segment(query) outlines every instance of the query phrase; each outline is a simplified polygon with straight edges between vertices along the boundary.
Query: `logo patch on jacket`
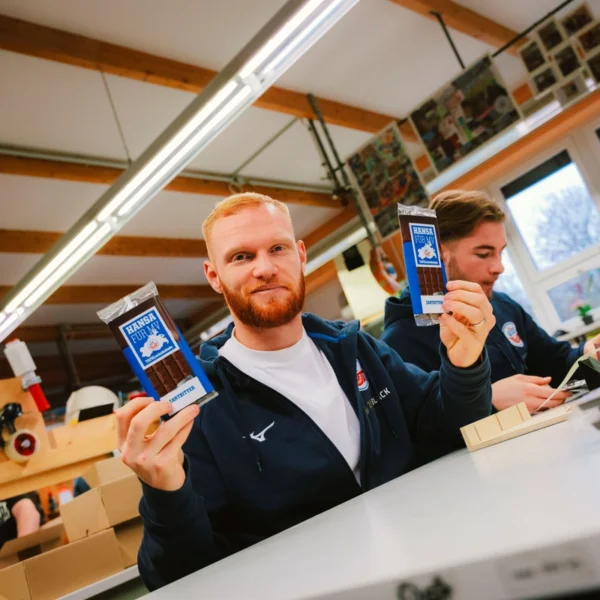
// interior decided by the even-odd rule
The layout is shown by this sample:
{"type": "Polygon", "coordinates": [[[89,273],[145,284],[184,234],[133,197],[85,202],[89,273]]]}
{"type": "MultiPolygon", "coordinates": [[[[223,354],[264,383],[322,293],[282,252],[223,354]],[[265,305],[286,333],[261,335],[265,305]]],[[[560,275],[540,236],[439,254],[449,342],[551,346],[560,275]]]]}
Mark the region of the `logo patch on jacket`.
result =
{"type": "Polygon", "coordinates": [[[512,322],[506,322],[502,327],[502,331],[512,345],[516,347],[524,347],[524,343],[519,334],[514,323],[512,322]]]}
{"type": "Polygon", "coordinates": [[[366,391],[369,387],[369,383],[367,379],[363,369],[358,360],[356,361],[357,377],[357,383],[359,391],[366,391]]]}

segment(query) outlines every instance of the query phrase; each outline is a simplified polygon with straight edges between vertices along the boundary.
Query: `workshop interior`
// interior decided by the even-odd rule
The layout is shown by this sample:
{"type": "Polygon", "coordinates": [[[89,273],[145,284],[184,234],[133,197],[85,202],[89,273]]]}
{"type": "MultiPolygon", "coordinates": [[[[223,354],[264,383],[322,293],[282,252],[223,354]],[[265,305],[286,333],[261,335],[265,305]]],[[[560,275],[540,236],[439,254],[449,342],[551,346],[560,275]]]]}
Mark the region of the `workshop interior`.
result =
{"type": "Polygon", "coordinates": [[[0,600],[131,600],[142,597],[220,600],[495,599],[600,598],[600,0],[170,0],[0,0],[0,600]],[[283,318],[268,320],[284,305],[283,318]]]}

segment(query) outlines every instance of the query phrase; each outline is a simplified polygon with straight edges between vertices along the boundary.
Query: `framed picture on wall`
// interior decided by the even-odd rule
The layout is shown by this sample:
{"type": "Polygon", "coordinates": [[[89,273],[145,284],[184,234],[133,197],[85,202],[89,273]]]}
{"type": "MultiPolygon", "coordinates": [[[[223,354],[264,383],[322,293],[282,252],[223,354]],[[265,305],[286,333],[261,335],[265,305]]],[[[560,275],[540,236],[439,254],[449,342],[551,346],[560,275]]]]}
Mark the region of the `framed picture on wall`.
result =
{"type": "Polygon", "coordinates": [[[428,202],[428,197],[419,175],[406,151],[397,124],[393,123],[369,140],[369,141],[347,159],[347,163],[381,234],[384,239],[394,233],[399,227],[397,212],[397,203],[425,206],[428,202]]]}
{"type": "Polygon", "coordinates": [[[558,83],[559,78],[553,66],[548,66],[547,68],[543,69],[532,77],[532,86],[537,94],[541,94],[550,89],[558,83]]]}
{"type": "Polygon", "coordinates": [[[596,22],[577,35],[577,38],[582,49],[586,55],[593,54],[600,46],[600,23],[596,22]]]}
{"type": "Polygon", "coordinates": [[[586,3],[584,3],[561,19],[561,24],[568,36],[573,36],[579,31],[594,21],[590,8],[586,3]]]}
{"type": "Polygon", "coordinates": [[[569,43],[564,47],[553,54],[553,58],[555,61],[562,76],[567,77],[579,69],[581,65],[574,47],[569,43]]]}
{"type": "Polygon", "coordinates": [[[564,40],[563,34],[554,20],[551,20],[537,30],[537,33],[543,45],[548,52],[560,45],[564,40]]]}
{"type": "Polygon", "coordinates": [[[520,55],[528,72],[533,72],[545,64],[546,60],[545,56],[544,56],[537,41],[533,41],[528,44],[519,50],[520,55]]]}
{"type": "Polygon", "coordinates": [[[520,119],[520,115],[491,58],[487,56],[475,63],[441,89],[432,97],[411,113],[410,118],[428,153],[431,160],[438,172],[443,171],[520,119]]]}
{"type": "Polygon", "coordinates": [[[596,83],[600,83],[600,51],[598,53],[588,59],[587,59],[586,63],[596,83]]]}
{"type": "Polygon", "coordinates": [[[566,83],[559,85],[555,91],[556,97],[562,105],[567,104],[587,92],[587,87],[582,75],[578,74],[566,83]]]}

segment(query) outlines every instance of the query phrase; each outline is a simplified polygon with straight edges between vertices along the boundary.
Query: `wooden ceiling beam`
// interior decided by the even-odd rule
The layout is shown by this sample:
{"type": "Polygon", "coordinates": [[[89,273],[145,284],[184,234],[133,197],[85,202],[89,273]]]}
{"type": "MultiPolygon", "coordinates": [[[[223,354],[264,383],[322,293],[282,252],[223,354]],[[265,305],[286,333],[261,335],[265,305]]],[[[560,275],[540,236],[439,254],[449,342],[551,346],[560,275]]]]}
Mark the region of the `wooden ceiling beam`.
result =
{"type": "MultiPolygon", "coordinates": [[[[67,285],[61,287],[45,301],[45,304],[70,304],[111,303],[116,301],[144,285],[140,283],[127,285],[67,285]]],[[[219,295],[208,285],[157,285],[162,300],[181,299],[195,300],[214,299],[219,295]]],[[[10,292],[11,286],[0,286],[0,298],[10,292]]]]}
{"type": "MultiPolygon", "coordinates": [[[[0,15],[0,48],[10,51],[116,75],[195,93],[199,93],[218,74],[211,70],[75,34],[2,15],[0,15]]],[[[321,98],[317,98],[324,120],[331,124],[374,133],[382,129],[396,118],[391,116],[321,98]]],[[[255,102],[255,106],[302,118],[312,118],[314,115],[305,93],[271,87],[255,102]]]]}
{"type": "Polygon", "coordinates": [[[327,283],[338,278],[338,274],[337,269],[333,260],[331,260],[320,267],[307,276],[305,281],[306,285],[306,294],[307,296],[311,294],[327,283]]]}
{"type": "MultiPolygon", "coordinates": [[[[436,12],[442,15],[445,23],[448,27],[475,38],[495,48],[500,48],[515,38],[518,34],[517,32],[454,2],[450,0],[389,0],[402,7],[422,15],[432,20],[438,20],[431,12],[436,12]]],[[[518,47],[528,41],[524,39],[507,49],[509,53],[516,56],[518,47]]]]}
{"type": "MultiPolygon", "coordinates": [[[[98,255],[119,256],[156,257],[188,258],[207,257],[206,241],[199,239],[189,239],[135,236],[116,236],[109,240],[97,253],[98,255]]],[[[27,253],[44,254],[64,235],[59,232],[14,230],[0,229],[0,253],[27,253]]]]}
{"type": "Polygon", "coordinates": [[[348,223],[353,219],[358,216],[357,210],[353,205],[349,205],[342,211],[307,235],[301,238],[304,242],[307,249],[309,249],[319,242],[337,231],[348,223]]]}
{"type": "MultiPolygon", "coordinates": [[[[22,326],[18,328],[11,334],[10,339],[16,338],[26,343],[33,342],[52,342],[59,341],[60,337],[59,329],[57,325],[40,325],[36,326],[22,326]]],[[[112,334],[107,326],[101,322],[96,323],[78,324],[69,325],[69,331],[66,335],[71,339],[82,340],[112,338],[112,334]]]]}
{"type": "MultiPolygon", "coordinates": [[[[0,155],[0,174],[15,175],[110,185],[125,171],[121,168],[54,160],[0,155]]],[[[243,191],[253,191],[268,195],[286,203],[329,208],[341,208],[341,202],[330,194],[321,192],[291,190],[277,187],[258,186],[246,185],[243,191]]],[[[178,176],[169,183],[164,189],[170,191],[225,197],[233,194],[232,189],[227,182],[184,176],[178,176]]]]}

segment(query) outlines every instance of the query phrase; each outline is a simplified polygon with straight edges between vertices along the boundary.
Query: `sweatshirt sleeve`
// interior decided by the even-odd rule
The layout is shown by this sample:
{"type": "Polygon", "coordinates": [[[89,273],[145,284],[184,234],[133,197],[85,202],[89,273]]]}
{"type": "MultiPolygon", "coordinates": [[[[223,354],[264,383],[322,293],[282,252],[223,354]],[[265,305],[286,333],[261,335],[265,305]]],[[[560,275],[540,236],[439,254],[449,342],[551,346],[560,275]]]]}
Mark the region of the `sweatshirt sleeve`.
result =
{"type": "Polygon", "coordinates": [[[439,327],[418,328],[413,320],[403,319],[394,322],[385,328],[380,339],[398,353],[405,362],[413,364],[427,372],[439,370],[441,361],[438,351],[439,341],[439,327]]]}
{"type": "Polygon", "coordinates": [[[492,410],[491,372],[490,365],[485,348],[481,361],[468,368],[460,368],[453,366],[442,343],[438,348],[441,364],[440,370],[427,373],[413,364],[405,363],[396,352],[381,342],[375,341],[379,345],[378,352],[395,386],[413,440],[417,444],[441,447],[450,449],[462,446],[461,427],[490,415],[492,410]]]}
{"type": "Polygon", "coordinates": [[[583,345],[573,348],[568,341],[559,342],[536,324],[531,316],[521,308],[522,316],[524,322],[527,342],[527,357],[526,361],[528,374],[540,376],[552,376],[551,386],[557,387],[560,383],[576,360],[583,354],[583,345]]]}
{"type": "Polygon", "coordinates": [[[184,467],[186,471],[186,479],[183,486],[178,490],[170,492],[155,489],[142,483],[143,496],[139,506],[144,528],[143,540],[138,555],[138,565],[143,582],[150,591],[172,582],[233,553],[226,539],[215,530],[214,523],[218,521],[218,514],[226,508],[226,495],[224,486],[200,427],[199,417],[184,448],[185,452],[184,467]],[[197,490],[202,489],[201,495],[197,490]]]}

